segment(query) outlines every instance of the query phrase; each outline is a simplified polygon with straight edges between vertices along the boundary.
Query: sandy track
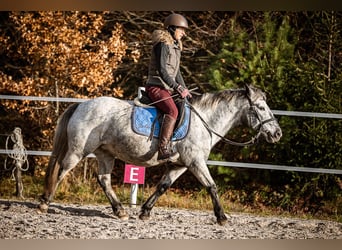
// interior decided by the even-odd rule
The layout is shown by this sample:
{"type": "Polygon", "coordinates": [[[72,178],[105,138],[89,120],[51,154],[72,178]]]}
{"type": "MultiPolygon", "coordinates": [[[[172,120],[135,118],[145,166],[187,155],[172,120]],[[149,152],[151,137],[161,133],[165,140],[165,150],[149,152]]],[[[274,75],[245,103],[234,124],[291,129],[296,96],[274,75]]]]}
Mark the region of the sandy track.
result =
{"type": "Polygon", "coordinates": [[[152,211],[151,219],[147,221],[142,221],[138,219],[139,208],[127,208],[130,214],[129,220],[122,221],[113,216],[111,208],[107,206],[60,204],[52,203],[48,214],[39,214],[36,209],[37,203],[32,202],[0,200],[0,239],[250,239],[254,238],[263,239],[342,239],[342,223],[320,220],[308,220],[274,217],[264,217],[247,214],[235,213],[229,214],[229,222],[224,226],[219,226],[216,222],[212,211],[199,211],[161,208],[156,206],[152,211]]]}

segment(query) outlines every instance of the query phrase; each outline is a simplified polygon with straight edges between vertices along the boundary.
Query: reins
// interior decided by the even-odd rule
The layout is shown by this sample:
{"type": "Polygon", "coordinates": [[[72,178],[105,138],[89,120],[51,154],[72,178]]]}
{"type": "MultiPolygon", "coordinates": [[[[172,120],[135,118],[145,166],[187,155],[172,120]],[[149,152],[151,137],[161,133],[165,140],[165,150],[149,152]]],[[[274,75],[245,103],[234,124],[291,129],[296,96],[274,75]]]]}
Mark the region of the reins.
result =
{"type": "MultiPolygon", "coordinates": [[[[151,103],[145,104],[147,106],[153,106],[158,103],[172,98],[179,96],[179,93],[175,93],[177,94],[174,94],[170,96],[156,101],[151,103]]],[[[192,89],[189,89],[189,92],[192,92],[198,89],[198,87],[196,87],[192,89]]]]}
{"type": "Polygon", "coordinates": [[[202,122],[205,127],[210,133],[215,135],[219,137],[220,139],[226,143],[236,146],[250,146],[256,144],[262,132],[261,131],[261,127],[265,124],[272,121],[276,120],[277,119],[272,116],[271,118],[264,120],[264,121],[260,119],[258,112],[255,111],[255,106],[252,102],[249,96],[247,96],[250,105],[250,109],[252,109],[256,114],[257,119],[259,120],[259,124],[257,125],[259,128],[257,135],[252,137],[249,141],[245,142],[238,142],[230,140],[219,134],[211,128],[210,127],[206,121],[201,116],[191,103],[189,103],[186,99],[187,104],[199,118],[202,122]]]}
{"type": "Polygon", "coordinates": [[[205,127],[210,133],[215,135],[219,137],[220,139],[226,143],[237,146],[250,146],[255,144],[258,140],[261,134],[261,133],[260,129],[258,133],[256,136],[252,137],[252,139],[246,142],[240,143],[242,142],[236,142],[226,138],[218,133],[212,129],[210,127],[207,123],[203,118],[193,106],[194,105],[190,104],[187,100],[187,104],[199,118],[202,122],[205,127]]]}
{"type": "MultiPolygon", "coordinates": [[[[256,114],[257,119],[259,120],[259,124],[257,125],[259,128],[259,132],[248,141],[246,142],[239,142],[233,141],[221,135],[212,129],[208,124],[198,112],[192,104],[186,98],[186,103],[191,109],[199,118],[202,122],[205,127],[209,132],[212,138],[212,134],[216,135],[217,136],[223,141],[226,143],[236,146],[250,146],[256,144],[261,134],[261,127],[265,124],[274,120],[277,120],[273,117],[262,121],[257,113],[254,108],[255,106],[252,102],[249,96],[247,96],[250,105],[250,109],[254,109],[253,110],[256,114]]],[[[168,99],[173,98],[179,95],[177,92],[176,94],[175,94],[171,96],[151,103],[147,104],[147,106],[152,106],[155,104],[168,99]]],[[[198,88],[196,87],[197,88],[190,89],[189,92],[192,92],[198,88]]],[[[199,96],[201,94],[195,93],[199,96]]]]}

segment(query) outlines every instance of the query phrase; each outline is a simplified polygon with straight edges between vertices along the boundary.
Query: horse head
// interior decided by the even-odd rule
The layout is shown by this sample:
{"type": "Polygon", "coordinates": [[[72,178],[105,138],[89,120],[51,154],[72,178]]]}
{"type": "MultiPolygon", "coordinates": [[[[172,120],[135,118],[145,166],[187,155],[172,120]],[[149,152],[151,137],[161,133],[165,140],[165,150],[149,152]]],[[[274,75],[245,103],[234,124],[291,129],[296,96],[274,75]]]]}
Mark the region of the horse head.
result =
{"type": "Polygon", "coordinates": [[[259,130],[260,135],[264,136],[267,142],[271,143],[275,143],[279,141],[282,136],[282,131],[279,125],[277,120],[274,116],[271,110],[266,102],[266,96],[261,90],[256,88],[249,85],[245,85],[246,93],[246,97],[248,101],[249,107],[247,113],[247,120],[248,126],[255,130],[259,130]]]}

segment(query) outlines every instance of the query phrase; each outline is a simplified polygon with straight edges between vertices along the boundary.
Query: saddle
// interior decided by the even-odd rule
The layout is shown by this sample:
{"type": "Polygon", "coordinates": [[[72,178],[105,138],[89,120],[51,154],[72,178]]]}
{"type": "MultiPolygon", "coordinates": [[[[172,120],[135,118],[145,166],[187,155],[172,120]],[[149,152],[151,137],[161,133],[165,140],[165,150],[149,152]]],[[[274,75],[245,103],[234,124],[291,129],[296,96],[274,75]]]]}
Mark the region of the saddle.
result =
{"type": "MultiPolygon", "coordinates": [[[[135,133],[142,135],[147,136],[152,140],[152,137],[159,138],[160,128],[162,120],[163,114],[154,106],[149,104],[153,103],[152,102],[144,90],[140,90],[140,97],[134,98],[134,106],[132,114],[132,128],[135,133]]],[[[174,100],[178,108],[179,112],[173,134],[170,141],[175,141],[180,140],[186,137],[190,124],[190,109],[188,105],[186,105],[185,100],[179,98],[174,100]]]]}

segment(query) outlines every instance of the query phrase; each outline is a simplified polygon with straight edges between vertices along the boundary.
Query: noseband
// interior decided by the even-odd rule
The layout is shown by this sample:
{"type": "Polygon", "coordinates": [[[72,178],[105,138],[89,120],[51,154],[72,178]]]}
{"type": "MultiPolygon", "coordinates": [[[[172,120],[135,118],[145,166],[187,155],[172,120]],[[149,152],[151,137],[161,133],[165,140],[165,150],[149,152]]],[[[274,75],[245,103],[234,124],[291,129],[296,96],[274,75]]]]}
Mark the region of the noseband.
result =
{"type": "MultiPolygon", "coordinates": [[[[251,127],[254,128],[252,129],[259,130],[259,134],[263,125],[270,122],[274,121],[278,121],[277,120],[271,113],[271,118],[264,120],[261,119],[259,113],[257,111],[257,107],[252,101],[249,96],[247,96],[248,102],[249,100],[249,105],[250,105],[249,109],[252,114],[253,112],[255,116],[259,122],[259,123],[251,127]]],[[[251,120],[249,117],[250,123],[251,126],[251,120]]]]}

